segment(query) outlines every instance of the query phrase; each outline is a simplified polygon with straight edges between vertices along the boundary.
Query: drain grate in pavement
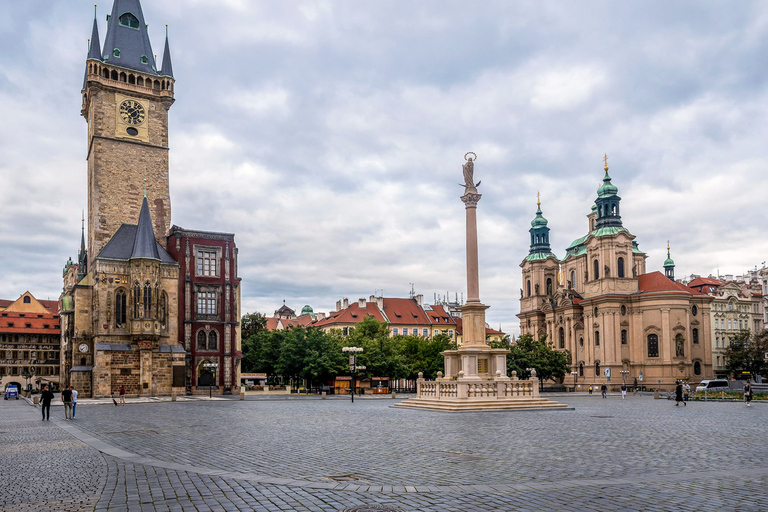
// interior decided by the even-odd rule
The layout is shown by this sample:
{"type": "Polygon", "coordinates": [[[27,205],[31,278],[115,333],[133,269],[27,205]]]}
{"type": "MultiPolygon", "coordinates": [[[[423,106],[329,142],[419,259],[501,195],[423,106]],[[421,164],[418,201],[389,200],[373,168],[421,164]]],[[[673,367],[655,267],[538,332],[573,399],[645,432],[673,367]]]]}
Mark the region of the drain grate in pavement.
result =
{"type": "Polygon", "coordinates": [[[362,505],[343,509],[342,512],[376,512],[374,511],[383,512],[406,512],[402,509],[390,506],[380,505],[362,505]]]}
{"type": "Polygon", "coordinates": [[[593,415],[589,417],[591,417],[595,418],[608,419],[613,418],[613,416],[605,416],[597,415],[593,415]]]}
{"type": "Polygon", "coordinates": [[[324,478],[339,482],[363,481],[365,481],[364,478],[352,475],[339,475],[335,476],[325,476],[324,478]]]}

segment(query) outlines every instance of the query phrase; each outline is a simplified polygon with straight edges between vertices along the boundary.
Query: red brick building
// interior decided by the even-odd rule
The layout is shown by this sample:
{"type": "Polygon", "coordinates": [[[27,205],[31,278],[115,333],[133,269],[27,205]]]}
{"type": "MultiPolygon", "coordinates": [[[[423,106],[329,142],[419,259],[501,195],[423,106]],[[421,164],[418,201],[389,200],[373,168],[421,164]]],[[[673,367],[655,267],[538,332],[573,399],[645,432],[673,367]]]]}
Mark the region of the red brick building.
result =
{"type": "Polygon", "coordinates": [[[213,386],[213,391],[226,394],[239,392],[241,352],[240,339],[240,279],[237,275],[237,250],[233,234],[190,230],[173,225],[168,238],[167,250],[180,266],[179,283],[179,342],[186,350],[187,366],[186,384],[188,393],[201,394],[209,392],[209,386],[213,386]]]}

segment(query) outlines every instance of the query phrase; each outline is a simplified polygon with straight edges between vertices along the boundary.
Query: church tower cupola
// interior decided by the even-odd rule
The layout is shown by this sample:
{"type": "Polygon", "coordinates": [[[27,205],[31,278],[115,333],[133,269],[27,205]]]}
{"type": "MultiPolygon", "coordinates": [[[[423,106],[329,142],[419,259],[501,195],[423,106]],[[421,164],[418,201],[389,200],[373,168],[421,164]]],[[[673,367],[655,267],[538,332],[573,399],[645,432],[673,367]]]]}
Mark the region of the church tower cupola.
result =
{"type": "Polygon", "coordinates": [[[665,275],[667,277],[673,281],[675,281],[674,272],[675,264],[670,255],[670,246],[668,240],[667,251],[667,258],[664,262],[663,266],[665,275]]]}
{"type": "Polygon", "coordinates": [[[607,154],[604,158],[605,165],[604,167],[605,173],[602,186],[597,191],[598,196],[595,203],[597,214],[595,225],[595,229],[607,227],[622,227],[622,223],[620,213],[620,202],[621,198],[618,195],[618,188],[612,184],[611,179],[608,173],[607,154]]]}
{"type": "Polygon", "coordinates": [[[548,227],[548,223],[547,219],[543,217],[540,200],[540,195],[537,195],[537,209],[535,218],[531,222],[530,234],[531,239],[529,255],[526,259],[530,261],[534,259],[545,259],[548,257],[555,257],[551,250],[549,236],[550,229],[548,227]]]}

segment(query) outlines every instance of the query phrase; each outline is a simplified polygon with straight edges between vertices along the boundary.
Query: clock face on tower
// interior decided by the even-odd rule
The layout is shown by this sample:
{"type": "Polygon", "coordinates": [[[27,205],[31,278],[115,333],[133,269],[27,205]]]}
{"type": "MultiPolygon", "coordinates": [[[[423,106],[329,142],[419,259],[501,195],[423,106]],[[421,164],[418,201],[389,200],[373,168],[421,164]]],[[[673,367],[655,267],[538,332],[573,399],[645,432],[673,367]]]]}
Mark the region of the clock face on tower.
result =
{"type": "Polygon", "coordinates": [[[84,343],[83,343],[79,345],[79,348],[80,352],[84,353],[88,351],[88,345],[84,343]]]}
{"type": "Polygon", "coordinates": [[[122,120],[127,123],[133,125],[139,125],[143,123],[145,119],[145,109],[138,101],[127,99],[120,104],[119,110],[119,114],[122,120]]]}

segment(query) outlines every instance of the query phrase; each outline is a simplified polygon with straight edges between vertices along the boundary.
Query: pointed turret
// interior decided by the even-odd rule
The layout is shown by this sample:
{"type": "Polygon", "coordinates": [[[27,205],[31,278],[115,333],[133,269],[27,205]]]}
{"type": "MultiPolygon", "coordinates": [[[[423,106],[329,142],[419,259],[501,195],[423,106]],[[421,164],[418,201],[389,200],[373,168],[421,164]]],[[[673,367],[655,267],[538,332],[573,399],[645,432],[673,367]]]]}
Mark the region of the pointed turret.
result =
{"type": "Polygon", "coordinates": [[[87,267],[87,252],[85,244],[84,219],[84,212],[81,220],[82,224],[81,229],[82,229],[81,236],[81,245],[80,249],[78,253],[78,281],[82,280],[86,276],[88,272],[87,267]]]}
{"type": "Polygon", "coordinates": [[[96,5],[94,5],[94,18],[91,38],[90,39],[90,45],[87,57],[87,59],[95,59],[100,61],[102,57],[99,34],[98,29],[98,25],[96,13],[96,5]]]}
{"type": "Polygon", "coordinates": [[[141,258],[156,259],[160,259],[149,209],[147,198],[145,193],[143,200],[134,242],[133,248],[130,259],[141,258]]]}
{"type": "Polygon", "coordinates": [[[608,173],[607,154],[604,158],[605,164],[604,168],[605,174],[602,185],[597,191],[598,196],[595,202],[597,212],[597,216],[595,224],[596,229],[607,227],[622,227],[622,223],[620,213],[620,202],[621,198],[617,195],[618,191],[617,187],[611,183],[611,179],[608,173]]]}
{"type": "Polygon", "coordinates": [[[114,0],[112,11],[108,19],[108,27],[103,50],[103,61],[113,65],[146,73],[156,74],[157,70],[147,28],[139,0],[114,0]]]}
{"type": "Polygon", "coordinates": [[[162,65],[160,74],[163,76],[167,76],[173,78],[173,73],[171,57],[169,46],[168,31],[168,26],[166,23],[166,34],[162,65]]]}
{"type": "Polygon", "coordinates": [[[549,231],[547,219],[543,217],[540,200],[540,195],[537,195],[537,209],[535,218],[531,222],[531,229],[529,230],[531,237],[531,241],[529,253],[525,260],[531,261],[538,259],[545,259],[551,257],[557,258],[551,251],[549,240],[549,231]]]}
{"type": "Polygon", "coordinates": [[[667,251],[667,258],[664,262],[663,266],[665,274],[665,276],[675,282],[674,272],[675,264],[670,255],[670,246],[668,240],[667,251]]]}

